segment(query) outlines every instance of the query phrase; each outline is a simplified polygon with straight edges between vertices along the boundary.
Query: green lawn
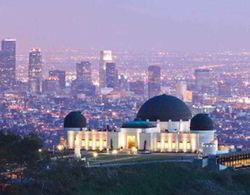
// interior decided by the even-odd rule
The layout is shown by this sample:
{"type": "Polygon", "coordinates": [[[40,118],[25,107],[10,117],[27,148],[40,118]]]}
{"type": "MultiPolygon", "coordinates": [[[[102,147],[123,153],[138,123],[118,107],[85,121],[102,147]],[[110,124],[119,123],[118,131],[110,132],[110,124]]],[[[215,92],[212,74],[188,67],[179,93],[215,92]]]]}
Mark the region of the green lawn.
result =
{"type": "Polygon", "coordinates": [[[100,164],[100,163],[104,165],[105,164],[123,163],[132,162],[154,161],[159,160],[183,160],[193,158],[189,156],[183,157],[177,154],[140,154],[134,155],[122,154],[116,155],[108,154],[100,154],[95,158],[91,156],[87,159],[90,163],[90,165],[100,164]]]}

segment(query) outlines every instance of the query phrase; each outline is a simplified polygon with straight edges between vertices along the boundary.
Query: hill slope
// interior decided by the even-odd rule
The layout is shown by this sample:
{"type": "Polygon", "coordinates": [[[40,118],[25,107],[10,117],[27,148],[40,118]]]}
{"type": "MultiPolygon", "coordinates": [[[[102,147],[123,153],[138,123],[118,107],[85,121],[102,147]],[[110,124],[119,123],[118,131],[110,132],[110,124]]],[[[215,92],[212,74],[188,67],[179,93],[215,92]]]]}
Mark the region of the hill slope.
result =
{"type": "Polygon", "coordinates": [[[87,169],[76,165],[70,166],[66,163],[62,163],[52,170],[45,172],[43,171],[37,175],[34,176],[37,182],[24,186],[18,186],[10,189],[11,194],[84,194],[105,194],[110,195],[115,194],[136,194],[140,195],[155,194],[210,194],[250,194],[250,170],[233,171],[231,170],[220,172],[204,169],[198,169],[188,164],[174,164],[170,163],[146,165],[106,168],[95,168],[87,169]]]}

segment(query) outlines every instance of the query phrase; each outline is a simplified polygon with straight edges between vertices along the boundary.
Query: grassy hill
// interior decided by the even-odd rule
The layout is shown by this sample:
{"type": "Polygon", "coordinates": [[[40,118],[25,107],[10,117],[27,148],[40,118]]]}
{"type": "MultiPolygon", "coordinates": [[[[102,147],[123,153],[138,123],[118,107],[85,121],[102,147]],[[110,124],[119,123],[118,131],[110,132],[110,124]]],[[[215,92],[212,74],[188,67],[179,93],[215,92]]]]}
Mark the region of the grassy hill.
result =
{"type": "Polygon", "coordinates": [[[143,165],[121,167],[103,168],[87,168],[81,167],[78,163],[70,166],[66,163],[60,163],[58,165],[49,171],[42,171],[33,175],[36,181],[31,184],[12,187],[6,193],[23,195],[21,194],[58,194],[62,195],[79,194],[100,194],[104,195],[131,194],[141,195],[154,194],[198,194],[250,194],[250,170],[246,170],[235,171],[229,170],[220,172],[204,169],[198,169],[189,164],[176,164],[170,163],[143,165]]]}

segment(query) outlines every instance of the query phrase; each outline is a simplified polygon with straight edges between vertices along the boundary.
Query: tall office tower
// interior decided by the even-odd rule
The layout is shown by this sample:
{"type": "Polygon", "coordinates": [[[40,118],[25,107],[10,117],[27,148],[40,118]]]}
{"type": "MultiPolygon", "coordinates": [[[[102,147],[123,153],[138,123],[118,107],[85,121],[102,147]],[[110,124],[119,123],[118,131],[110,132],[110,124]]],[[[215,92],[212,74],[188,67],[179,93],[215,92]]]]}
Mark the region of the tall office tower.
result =
{"type": "Polygon", "coordinates": [[[232,91],[231,86],[229,82],[219,82],[218,85],[218,95],[221,97],[225,97],[225,98],[233,96],[232,95],[232,91]]]}
{"type": "Polygon", "coordinates": [[[14,39],[5,39],[3,40],[2,41],[1,46],[0,63],[0,83],[1,87],[8,88],[14,85],[16,78],[15,73],[16,75],[16,40],[14,39]]]}
{"type": "Polygon", "coordinates": [[[79,80],[83,81],[87,83],[92,83],[91,74],[92,74],[91,71],[91,63],[88,61],[83,61],[81,62],[76,64],[76,68],[77,80],[79,80]]]}
{"type": "Polygon", "coordinates": [[[176,95],[183,100],[184,97],[187,90],[187,85],[186,81],[178,81],[176,85],[176,95]]]}
{"type": "Polygon", "coordinates": [[[116,64],[114,63],[106,63],[106,86],[110,88],[117,88],[118,84],[118,72],[116,68],[116,64]]]}
{"type": "Polygon", "coordinates": [[[145,91],[144,90],[144,82],[142,81],[137,81],[133,82],[130,82],[129,85],[129,90],[135,94],[136,95],[140,96],[144,96],[145,91]]]}
{"type": "Polygon", "coordinates": [[[41,93],[42,87],[42,58],[40,49],[32,49],[29,54],[29,71],[28,69],[29,83],[30,89],[32,93],[41,93]]]}
{"type": "Polygon", "coordinates": [[[106,87],[106,63],[111,63],[113,61],[112,52],[111,50],[104,50],[100,52],[100,56],[99,69],[99,84],[100,88],[106,87]]]}
{"type": "Polygon", "coordinates": [[[126,91],[130,90],[129,89],[128,80],[127,76],[126,76],[122,74],[118,76],[118,84],[120,89],[126,91]]]}
{"type": "Polygon", "coordinates": [[[209,87],[211,84],[210,77],[210,73],[209,69],[196,69],[195,72],[195,82],[196,90],[200,92],[206,92],[209,88],[209,87]]]}
{"type": "Polygon", "coordinates": [[[158,66],[149,66],[148,69],[148,94],[149,98],[155,96],[159,95],[161,91],[161,79],[160,81],[161,75],[161,68],[158,66]]]}
{"type": "Polygon", "coordinates": [[[65,71],[59,70],[52,70],[54,71],[49,71],[49,77],[56,77],[59,81],[60,89],[64,89],[66,84],[66,75],[65,71]]]}
{"type": "Polygon", "coordinates": [[[192,102],[193,95],[192,91],[188,90],[187,83],[186,81],[178,81],[176,87],[176,95],[185,102],[192,102]]]}
{"type": "Polygon", "coordinates": [[[59,90],[60,92],[61,87],[60,85],[60,81],[58,76],[49,76],[43,83],[43,93],[56,94],[59,90]]]}

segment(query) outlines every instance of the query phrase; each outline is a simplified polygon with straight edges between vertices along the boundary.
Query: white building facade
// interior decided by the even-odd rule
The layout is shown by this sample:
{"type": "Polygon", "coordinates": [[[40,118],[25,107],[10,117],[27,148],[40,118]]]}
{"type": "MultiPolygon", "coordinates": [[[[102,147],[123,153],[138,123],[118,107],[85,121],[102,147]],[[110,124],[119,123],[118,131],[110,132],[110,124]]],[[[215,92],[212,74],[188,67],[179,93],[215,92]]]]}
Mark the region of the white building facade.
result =
{"type": "Polygon", "coordinates": [[[199,114],[191,118],[191,113],[187,107],[182,108],[185,104],[179,102],[180,100],[172,96],[163,95],[152,98],[142,106],[137,115],[137,119],[123,124],[121,128],[116,131],[106,131],[88,130],[86,127],[86,119],[82,116],[80,112],[72,112],[65,118],[64,125],[65,129],[67,132],[67,146],[69,149],[88,150],[97,150],[101,151],[107,149],[111,150],[115,149],[124,150],[128,150],[135,148],[138,150],[156,152],[172,152],[195,153],[202,153],[205,155],[216,154],[218,147],[218,142],[216,136],[216,132],[213,127],[212,121],[207,114],[199,114]],[[158,113],[152,109],[159,107],[159,106],[167,112],[167,114],[161,111],[158,113]],[[156,97],[155,103],[149,102],[156,97]],[[170,108],[165,106],[165,104],[170,104],[170,108]],[[146,113],[148,108],[151,113],[146,113]],[[182,112],[179,115],[178,112],[182,112]]]}

